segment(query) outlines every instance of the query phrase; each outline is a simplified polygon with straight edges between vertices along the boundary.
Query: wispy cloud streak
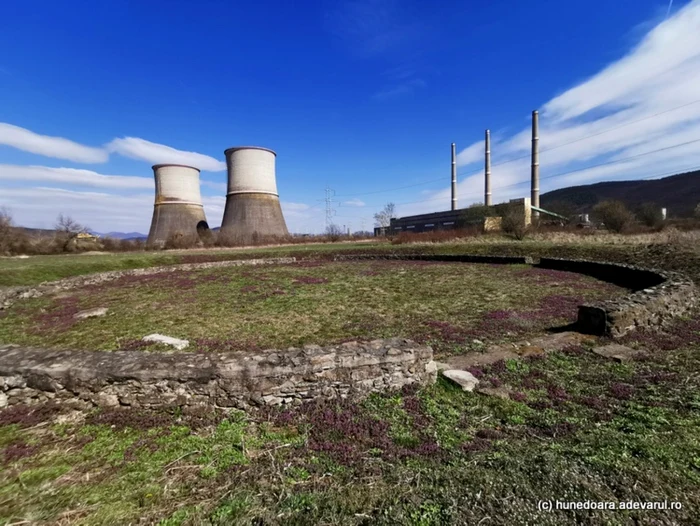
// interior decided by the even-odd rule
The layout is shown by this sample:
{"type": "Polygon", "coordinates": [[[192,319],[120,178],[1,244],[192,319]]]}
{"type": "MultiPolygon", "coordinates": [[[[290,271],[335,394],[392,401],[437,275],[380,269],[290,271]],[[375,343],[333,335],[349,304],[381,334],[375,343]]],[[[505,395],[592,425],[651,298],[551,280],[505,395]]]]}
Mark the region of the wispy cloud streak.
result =
{"type": "Polygon", "coordinates": [[[103,163],[107,161],[109,156],[107,152],[101,148],[86,146],[64,138],[39,134],[24,128],[7,123],[0,123],[0,145],[4,145],[24,151],[42,156],[73,161],[81,163],[103,163]]]}
{"type": "MultiPolygon", "coordinates": [[[[584,81],[548,101],[540,110],[540,161],[543,191],[574,184],[583,184],[606,180],[633,179],[682,171],[694,166],[700,167],[700,150],[696,143],[675,147],[700,137],[700,93],[696,90],[700,82],[700,0],[694,0],[667,19],[655,26],[627,54],[584,81]]],[[[518,133],[492,140],[493,182],[496,200],[528,195],[530,132],[529,125],[518,133]],[[520,157],[524,158],[498,167],[501,162],[520,157]]],[[[483,141],[479,140],[458,153],[458,164],[462,173],[477,170],[476,174],[461,179],[459,185],[460,194],[469,194],[460,204],[481,200],[479,194],[483,182],[483,141]]],[[[412,207],[410,211],[445,208],[450,190],[445,189],[432,194],[436,202],[412,207]]]]}

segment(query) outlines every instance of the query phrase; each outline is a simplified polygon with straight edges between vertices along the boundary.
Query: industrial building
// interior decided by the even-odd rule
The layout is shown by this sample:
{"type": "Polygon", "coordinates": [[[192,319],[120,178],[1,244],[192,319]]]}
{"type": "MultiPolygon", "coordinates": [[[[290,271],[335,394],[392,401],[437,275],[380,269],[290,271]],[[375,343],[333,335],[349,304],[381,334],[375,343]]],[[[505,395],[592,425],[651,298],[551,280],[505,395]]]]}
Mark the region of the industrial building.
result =
{"type": "Polygon", "coordinates": [[[486,230],[500,228],[500,222],[496,217],[504,212],[505,207],[520,207],[524,224],[529,225],[533,217],[538,217],[540,213],[560,218],[562,217],[539,208],[539,142],[538,131],[539,115],[536,109],[532,114],[531,196],[527,198],[513,199],[506,203],[492,205],[491,172],[491,149],[490,130],[485,130],[484,145],[484,203],[487,210],[494,216],[492,220],[486,220],[486,213],[475,214],[473,209],[467,208],[457,209],[457,190],[456,147],[455,143],[451,143],[451,207],[449,211],[436,212],[391,219],[388,226],[376,227],[374,231],[375,235],[390,235],[405,232],[412,232],[417,233],[442,229],[450,229],[461,228],[471,225],[480,225],[486,230]]]}
{"type": "Polygon", "coordinates": [[[282,211],[277,190],[275,169],[276,153],[270,149],[254,146],[244,146],[225,149],[228,178],[226,202],[220,233],[225,242],[248,243],[261,239],[277,237],[285,237],[289,234],[282,211]]]}
{"type": "MultiPolygon", "coordinates": [[[[449,229],[464,228],[470,226],[478,226],[488,231],[495,227],[500,228],[500,221],[485,222],[487,215],[483,209],[476,212],[471,207],[446,211],[430,213],[391,219],[389,227],[385,228],[375,228],[375,235],[382,235],[397,234],[403,232],[419,233],[443,229],[449,229]]],[[[530,223],[531,211],[530,198],[512,199],[506,203],[498,204],[489,208],[488,216],[495,220],[503,214],[506,207],[510,206],[522,207],[521,215],[526,224],[530,223]]]]}
{"type": "Polygon", "coordinates": [[[194,239],[204,231],[209,231],[201,198],[199,175],[201,170],[190,166],[171,164],[159,164],[152,167],[155,180],[155,200],[152,221],[146,245],[153,247],[161,247],[176,234],[194,239]]]}

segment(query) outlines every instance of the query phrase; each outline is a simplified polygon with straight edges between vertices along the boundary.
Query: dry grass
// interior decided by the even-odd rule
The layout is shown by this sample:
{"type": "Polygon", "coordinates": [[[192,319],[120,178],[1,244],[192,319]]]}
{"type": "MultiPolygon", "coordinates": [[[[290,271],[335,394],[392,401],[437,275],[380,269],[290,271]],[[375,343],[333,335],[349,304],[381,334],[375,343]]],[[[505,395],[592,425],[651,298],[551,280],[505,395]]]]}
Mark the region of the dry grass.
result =
{"type": "Polygon", "coordinates": [[[23,300],[12,307],[0,320],[0,341],[31,345],[109,350],[142,348],[141,339],[147,334],[160,333],[193,341],[192,350],[250,350],[303,345],[307,343],[326,344],[349,340],[403,336],[433,343],[437,351],[453,352],[477,339],[496,340],[531,333],[553,325],[574,322],[577,305],[586,299],[605,298],[623,291],[577,274],[557,273],[521,266],[499,267],[496,273],[493,266],[413,261],[381,261],[373,262],[314,262],[247,268],[231,268],[124,277],[114,281],[71,291],[58,297],[23,300]],[[74,317],[79,311],[99,307],[110,308],[105,318],[79,321],[74,317]]]}

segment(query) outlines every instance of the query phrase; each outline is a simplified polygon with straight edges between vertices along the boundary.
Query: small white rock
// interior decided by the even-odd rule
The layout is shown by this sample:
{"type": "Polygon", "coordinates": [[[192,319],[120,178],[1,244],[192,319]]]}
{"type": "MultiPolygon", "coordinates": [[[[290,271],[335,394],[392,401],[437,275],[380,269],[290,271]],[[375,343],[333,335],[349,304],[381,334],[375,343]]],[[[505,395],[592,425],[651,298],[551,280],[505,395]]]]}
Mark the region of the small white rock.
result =
{"type": "Polygon", "coordinates": [[[145,341],[161,343],[175,347],[177,350],[181,350],[189,346],[189,340],[183,340],[171,337],[158,334],[152,334],[143,338],[143,341],[145,341]]]}
{"type": "Polygon", "coordinates": [[[3,408],[7,406],[8,404],[8,398],[6,394],[1,392],[0,393],[0,408],[3,408]]]}
{"type": "Polygon", "coordinates": [[[105,316],[109,308],[103,307],[93,309],[79,312],[74,315],[74,318],[78,319],[82,319],[105,316]]]}
{"type": "Polygon", "coordinates": [[[449,364],[437,361],[431,362],[435,364],[437,371],[439,371],[450,370],[452,366],[449,364]]]}
{"type": "Polygon", "coordinates": [[[479,383],[479,381],[474,375],[467,371],[461,370],[454,369],[442,371],[442,374],[447,378],[451,380],[461,386],[464,391],[473,391],[479,383]]]}

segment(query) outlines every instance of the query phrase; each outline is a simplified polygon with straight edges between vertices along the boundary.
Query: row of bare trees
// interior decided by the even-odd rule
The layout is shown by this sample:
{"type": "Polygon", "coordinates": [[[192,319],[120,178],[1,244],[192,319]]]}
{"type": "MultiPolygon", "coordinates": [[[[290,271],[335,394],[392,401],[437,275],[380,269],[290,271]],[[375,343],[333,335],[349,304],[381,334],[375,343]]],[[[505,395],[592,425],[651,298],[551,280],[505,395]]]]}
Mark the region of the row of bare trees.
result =
{"type": "Polygon", "coordinates": [[[142,248],[143,243],[133,241],[105,238],[97,239],[88,235],[83,238],[81,234],[89,234],[90,230],[87,226],[80,224],[68,215],[60,214],[57,218],[53,231],[49,233],[40,231],[32,234],[30,230],[16,226],[11,215],[7,209],[1,208],[0,213],[0,255],[39,254],[57,254],[91,250],[124,251],[142,248]]]}

